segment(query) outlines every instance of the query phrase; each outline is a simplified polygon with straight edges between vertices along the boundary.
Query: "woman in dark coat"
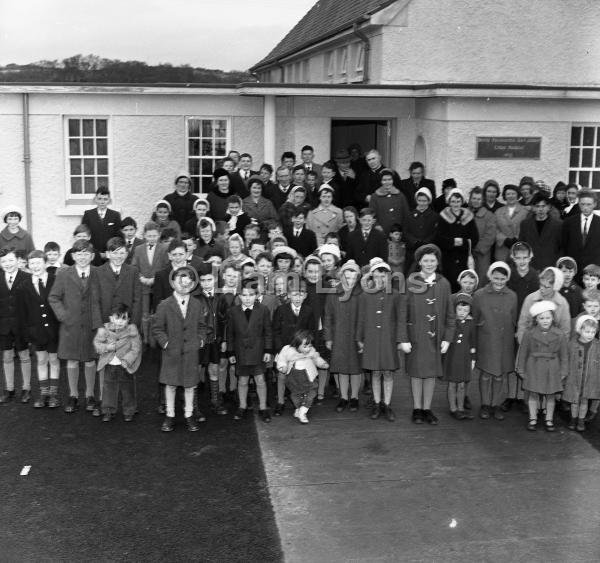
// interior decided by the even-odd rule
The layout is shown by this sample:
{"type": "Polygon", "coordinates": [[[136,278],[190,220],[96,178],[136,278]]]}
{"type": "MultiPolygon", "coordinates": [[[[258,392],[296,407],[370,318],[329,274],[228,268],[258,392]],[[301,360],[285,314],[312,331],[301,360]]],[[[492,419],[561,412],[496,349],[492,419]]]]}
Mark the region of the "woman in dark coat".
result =
{"type": "Polygon", "coordinates": [[[483,193],[484,197],[483,206],[491,212],[494,213],[500,208],[504,205],[497,200],[500,194],[500,187],[498,183],[494,180],[489,179],[485,182],[483,186],[483,193]]]}
{"type": "Polygon", "coordinates": [[[416,208],[409,213],[403,226],[403,239],[406,245],[405,274],[407,275],[415,269],[414,262],[414,253],[420,246],[431,243],[435,240],[439,218],[438,214],[431,208],[432,198],[432,194],[428,188],[423,187],[418,189],[415,194],[416,208]]]}
{"type": "Polygon", "coordinates": [[[480,418],[489,419],[492,415],[498,420],[503,420],[504,416],[499,408],[504,382],[508,373],[513,372],[515,367],[515,337],[518,315],[516,294],[506,286],[511,274],[511,268],[504,262],[493,262],[488,270],[487,277],[491,281],[485,286],[474,293],[472,312],[477,331],[476,352],[476,366],[481,374],[479,383],[481,398],[480,418]]]}
{"type": "Polygon", "coordinates": [[[336,408],[337,412],[341,412],[348,406],[353,413],[358,409],[358,392],[361,384],[362,372],[359,355],[356,346],[356,327],[358,312],[358,303],[360,291],[360,269],[354,261],[350,260],[341,267],[338,273],[341,282],[337,287],[337,293],[327,295],[323,323],[323,334],[326,346],[331,351],[330,372],[338,374],[341,398],[336,408]],[[351,385],[351,398],[348,402],[348,390],[351,385]]]}
{"type": "Polygon", "coordinates": [[[393,388],[393,376],[400,368],[399,352],[401,343],[407,342],[406,327],[406,298],[404,294],[404,278],[399,272],[394,275],[400,277],[401,287],[400,293],[391,287],[391,267],[380,258],[373,258],[369,263],[368,275],[373,285],[360,294],[356,335],[359,353],[363,353],[362,368],[372,371],[372,385],[374,404],[371,415],[371,419],[378,419],[383,413],[389,421],[395,421],[395,415],[390,406],[393,388]],[[381,399],[381,382],[383,378],[383,403],[381,399]]]}
{"type": "Polygon", "coordinates": [[[461,191],[457,187],[448,192],[447,200],[448,206],[440,214],[436,239],[437,244],[442,252],[442,272],[446,278],[450,280],[453,293],[459,290],[457,279],[460,272],[468,268],[468,257],[479,241],[479,236],[473,213],[469,209],[461,207],[465,201],[461,191]]]}
{"type": "Polygon", "coordinates": [[[437,272],[441,257],[441,250],[435,245],[430,244],[420,247],[415,254],[415,261],[420,270],[408,277],[406,317],[408,338],[402,348],[406,355],[407,374],[410,378],[414,407],[412,419],[417,424],[422,423],[437,424],[438,420],[431,410],[431,405],[436,378],[442,376],[442,355],[445,354],[453,337],[455,321],[449,282],[437,272]]]}
{"type": "Polygon", "coordinates": [[[212,191],[208,194],[207,199],[210,206],[210,215],[214,221],[224,221],[227,214],[228,199],[231,195],[235,195],[235,190],[231,187],[229,175],[226,170],[219,168],[214,171],[213,176],[215,179],[216,184],[212,191]]]}

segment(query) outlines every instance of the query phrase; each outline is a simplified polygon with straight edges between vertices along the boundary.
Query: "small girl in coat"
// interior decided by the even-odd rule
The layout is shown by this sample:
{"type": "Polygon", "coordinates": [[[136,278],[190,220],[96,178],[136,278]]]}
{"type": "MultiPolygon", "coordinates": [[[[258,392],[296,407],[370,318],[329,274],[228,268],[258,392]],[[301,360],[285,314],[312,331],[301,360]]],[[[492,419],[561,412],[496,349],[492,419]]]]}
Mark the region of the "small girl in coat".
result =
{"type": "Polygon", "coordinates": [[[286,385],[290,391],[292,401],[296,409],[293,415],[302,423],[306,425],[309,421],[306,415],[317,393],[318,384],[317,379],[318,369],[328,369],[329,365],[318,353],[312,345],[313,338],[310,330],[301,330],[296,332],[291,343],[283,347],[277,358],[277,368],[279,372],[286,374],[286,385]]]}
{"type": "Polygon", "coordinates": [[[535,323],[531,330],[527,331],[524,335],[519,349],[517,371],[523,379],[523,389],[529,392],[528,399],[529,417],[528,430],[535,431],[537,424],[537,414],[543,397],[546,402],[545,429],[550,432],[556,431],[553,421],[555,405],[555,393],[560,393],[563,388],[563,382],[567,374],[568,360],[568,352],[567,339],[563,332],[554,325],[554,312],[557,308],[555,302],[548,300],[542,300],[533,304],[530,309],[530,313],[535,323]]]}
{"type": "Polygon", "coordinates": [[[448,382],[447,394],[451,416],[457,420],[473,420],[473,415],[464,411],[466,385],[470,380],[475,351],[475,327],[470,313],[472,301],[471,295],[464,293],[459,293],[452,296],[456,314],[456,325],[454,337],[443,360],[443,375],[442,380],[448,382]]]}
{"type": "Polygon", "coordinates": [[[578,317],[575,326],[576,337],[569,342],[569,367],[563,394],[563,400],[571,403],[571,418],[567,428],[581,432],[586,429],[585,422],[589,399],[600,399],[600,342],[595,338],[599,323],[590,315],[583,315],[578,317]]]}

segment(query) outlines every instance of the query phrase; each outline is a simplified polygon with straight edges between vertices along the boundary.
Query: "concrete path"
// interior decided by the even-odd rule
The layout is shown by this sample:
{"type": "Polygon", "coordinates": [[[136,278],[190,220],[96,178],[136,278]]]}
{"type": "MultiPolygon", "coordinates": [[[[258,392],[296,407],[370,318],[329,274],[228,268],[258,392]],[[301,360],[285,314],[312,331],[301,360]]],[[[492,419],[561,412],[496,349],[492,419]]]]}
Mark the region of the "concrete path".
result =
{"type": "Polygon", "coordinates": [[[409,394],[405,379],[399,381],[393,402],[398,421],[368,420],[363,395],[359,412],[336,414],[334,399],[310,410],[311,424],[302,426],[288,412],[268,425],[257,423],[269,488],[286,562],[488,561],[600,561],[600,453],[581,436],[561,426],[553,435],[540,429],[536,433],[525,430],[526,415],[511,411],[505,421],[456,421],[447,414],[444,383],[437,386],[433,409],[441,420],[438,427],[410,423],[409,394]]]}

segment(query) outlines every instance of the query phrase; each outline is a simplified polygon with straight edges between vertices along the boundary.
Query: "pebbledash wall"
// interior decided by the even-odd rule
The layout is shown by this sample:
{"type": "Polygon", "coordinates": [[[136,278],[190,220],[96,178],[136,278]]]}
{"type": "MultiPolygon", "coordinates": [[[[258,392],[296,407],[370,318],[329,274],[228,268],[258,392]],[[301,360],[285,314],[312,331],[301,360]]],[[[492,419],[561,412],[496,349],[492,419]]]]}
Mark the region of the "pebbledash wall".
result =
{"type": "Polygon", "coordinates": [[[110,183],[114,198],[113,207],[143,223],[149,218],[153,203],[172,190],[174,173],[187,165],[187,117],[226,118],[229,124],[228,148],[252,153],[256,168],[265,160],[265,147],[271,147],[267,161],[271,162],[285,150],[298,151],[305,142],[314,145],[318,162],[326,161],[331,151],[331,120],[338,119],[390,120],[390,164],[405,178],[407,165],[417,154],[426,162],[428,175],[440,183],[443,178],[454,177],[465,191],[491,177],[502,183],[515,183],[525,174],[552,184],[568,178],[571,128],[575,124],[600,124],[600,92],[592,89],[576,96],[562,91],[525,90],[514,92],[475,89],[411,91],[388,88],[344,86],[339,88],[320,86],[262,88],[258,85],[219,88],[113,87],[70,85],[61,87],[16,85],[0,85],[0,210],[12,205],[27,208],[24,167],[23,96],[28,95],[31,171],[31,229],[37,246],[54,239],[66,249],[71,245],[71,232],[90,203],[72,201],[68,194],[66,120],[71,117],[108,118],[110,183]],[[476,136],[541,136],[541,158],[533,160],[476,160],[476,136]],[[265,142],[265,97],[275,96],[274,143],[265,142]]]}

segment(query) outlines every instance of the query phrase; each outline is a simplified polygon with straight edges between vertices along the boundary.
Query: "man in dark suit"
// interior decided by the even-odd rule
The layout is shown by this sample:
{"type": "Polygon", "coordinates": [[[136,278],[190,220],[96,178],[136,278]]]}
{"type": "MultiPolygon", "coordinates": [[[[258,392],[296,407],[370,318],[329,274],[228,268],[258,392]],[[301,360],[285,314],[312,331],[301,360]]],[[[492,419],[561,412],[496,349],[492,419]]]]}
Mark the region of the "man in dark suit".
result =
{"type": "Polygon", "coordinates": [[[580,275],[584,267],[590,264],[600,264],[600,217],[595,215],[594,210],[596,203],[596,194],[590,190],[582,190],[579,195],[579,201],[580,215],[565,218],[562,225],[562,244],[563,254],[574,258],[577,264],[580,275]]]}
{"type": "Polygon", "coordinates": [[[531,202],[531,208],[535,215],[527,217],[521,224],[518,239],[530,245],[533,251],[531,266],[540,271],[549,266],[554,266],[561,255],[562,221],[549,216],[550,208],[549,196],[543,192],[537,192],[531,202]]]}
{"type": "Polygon", "coordinates": [[[292,218],[292,228],[288,228],[284,229],[284,235],[288,241],[288,245],[305,258],[315,251],[317,247],[317,242],[315,233],[311,230],[305,227],[305,223],[306,219],[305,212],[301,207],[297,207],[293,213],[292,218]]]}
{"type": "Polygon", "coordinates": [[[171,214],[173,218],[179,225],[182,231],[184,230],[187,222],[195,217],[194,204],[198,198],[195,194],[191,192],[192,182],[190,174],[185,170],[180,170],[175,177],[175,187],[174,191],[166,195],[162,198],[170,204],[171,208],[171,214]]]}
{"type": "Polygon", "coordinates": [[[272,190],[270,194],[270,198],[276,210],[278,210],[287,200],[287,198],[291,189],[291,173],[287,166],[283,165],[277,168],[276,173],[277,185],[272,190]]]}
{"type": "Polygon", "coordinates": [[[405,196],[412,210],[416,207],[415,196],[416,192],[422,187],[425,187],[429,189],[434,199],[436,198],[436,189],[434,181],[425,177],[425,167],[421,162],[415,161],[410,164],[409,169],[410,177],[400,182],[399,188],[405,196]]]}
{"type": "Polygon", "coordinates": [[[90,228],[91,237],[90,241],[95,249],[100,253],[102,258],[106,260],[106,244],[109,239],[115,237],[120,236],[121,222],[121,217],[119,212],[107,208],[111,201],[110,193],[107,187],[98,187],[94,200],[97,206],[96,208],[85,211],[81,222],[90,228]]]}
{"type": "Polygon", "coordinates": [[[369,263],[372,258],[379,257],[387,262],[388,258],[388,245],[386,235],[380,230],[373,227],[375,220],[374,211],[368,207],[361,210],[359,219],[360,227],[351,232],[348,238],[348,242],[347,259],[353,259],[361,268],[369,263]]]}
{"type": "Polygon", "coordinates": [[[322,168],[321,165],[313,162],[314,156],[314,151],[313,147],[309,145],[304,145],[301,150],[301,155],[302,165],[306,173],[313,171],[317,173],[319,181],[322,177],[321,172],[322,168]]]}
{"type": "MultiPolygon", "coordinates": [[[[380,173],[385,167],[382,163],[380,152],[372,148],[366,155],[367,168],[362,171],[358,177],[355,197],[357,205],[360,207],[368,205],[371,196],[381,185],[380,173]]],[[[397,173],[394,170],[394,185],[399,189],[401,181],[397,173]]]]}
{"type": "Polygon", "coordinates": [[[249,179],[254,176],[258,176],[258,172],[253,170],[252,169],[253,157],[248,153],[243,153],[240,157],[238,169],[230,173],[230,185],[233,189],[235,193],[243,199],[249,196],[248,183],[249,179]]]}

